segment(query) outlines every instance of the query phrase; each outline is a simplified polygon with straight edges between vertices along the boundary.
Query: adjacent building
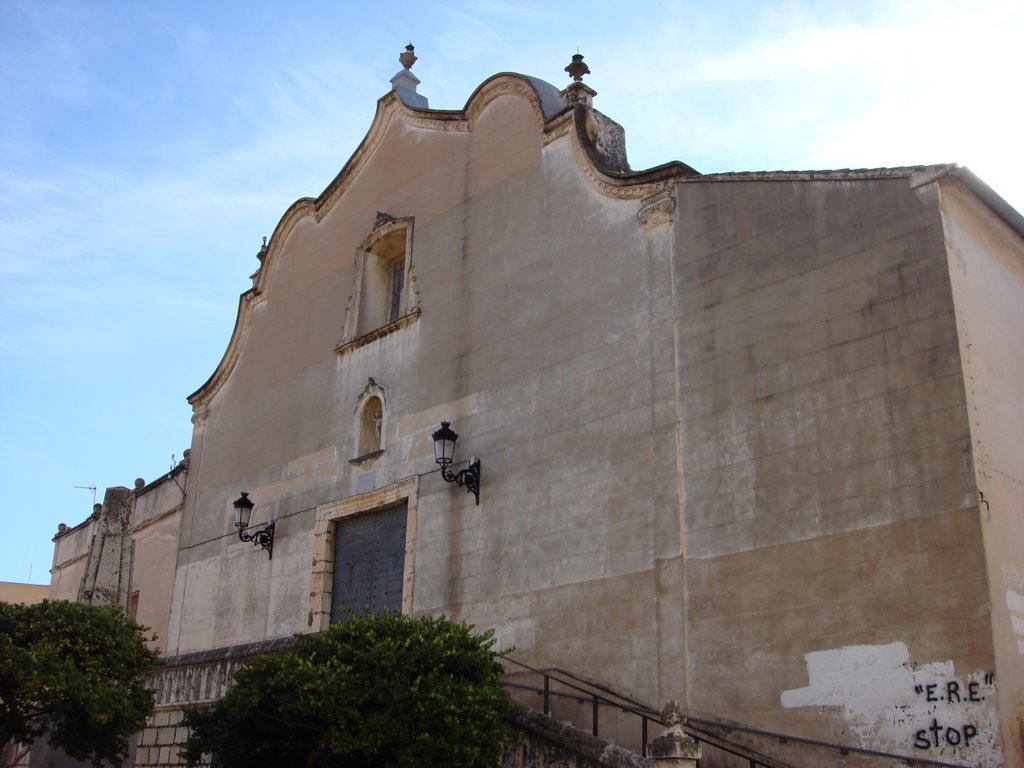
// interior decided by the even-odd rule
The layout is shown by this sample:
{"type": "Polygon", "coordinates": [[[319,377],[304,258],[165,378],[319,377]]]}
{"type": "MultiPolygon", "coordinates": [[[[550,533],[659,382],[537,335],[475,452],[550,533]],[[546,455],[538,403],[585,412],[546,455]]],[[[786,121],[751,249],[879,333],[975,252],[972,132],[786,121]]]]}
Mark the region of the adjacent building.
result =
{"type": "Polygon", "coordinates": [[[0,602],[19,604],[34,604],[46,599],[49,593],[48,585],[43,585],[15,582],[0,582],[0,602]]]}
{"type": "MultiPolygon", "coordinates": [[[[564,91],[535,78],[503,72],[483,82],[460,110],[430,109],[406,58],[362,143],[322,194],[292,204],[265,245],[222,362],[192,396],[194,432],[188,460],[154,484],[112,491],[93,519],[57,535],[53,595],[120,602],[156,631],[169,665],[158,680],[158,712],[134,753],[136,766],[175,765],[180,707],[218,697],[235,663],[300,633],[321,631],[353,606],[449,616],[496,629],[501,646],[538,668],[559,667],[655,706],[674,698],[693,717],[922,759],[984,767],[1024,762],[1024,420],[1019,391],[1024,365],[1024,219],[967,169],[951,165],[862,170],[702,174],[679,162],[633,172],[621,127],[594,107],[596,93],[577,77],[564,91]],[[479,499],[438,472],[433,436],[444,421],[458,434],[453,472],[479,459],[479,499]],[[246,537],[273,523],[272,548],[240,539],[234,516],[243,490],[253,505],[246,537]]],[[[746,743],[788,765],[821,764],[804,745],[748,735],[746,743]]]]}

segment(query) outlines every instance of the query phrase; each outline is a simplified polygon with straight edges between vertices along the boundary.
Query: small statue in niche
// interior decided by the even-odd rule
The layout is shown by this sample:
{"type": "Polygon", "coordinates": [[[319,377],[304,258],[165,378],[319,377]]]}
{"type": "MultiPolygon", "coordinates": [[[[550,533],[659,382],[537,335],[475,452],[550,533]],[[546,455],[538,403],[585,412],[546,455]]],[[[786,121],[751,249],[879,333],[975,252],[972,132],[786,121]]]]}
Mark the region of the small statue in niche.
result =
{"type": "Polygon", "coordinates": [[[382,427],[383,417],[382,412],[379,406],[379,400],[374,399],[378,405],[373,407],[370,414],[370,418],[375,426],[377,438],[377,449],[379,449],[382,435],[382,427]]]}
{"type": "Polygon", "coordinates": [[[382,401],[375,396],[368,399],[363,407],[360,422],[359,456],[365,456],[380,451],[382,446],[383,412],[382,401]]]}

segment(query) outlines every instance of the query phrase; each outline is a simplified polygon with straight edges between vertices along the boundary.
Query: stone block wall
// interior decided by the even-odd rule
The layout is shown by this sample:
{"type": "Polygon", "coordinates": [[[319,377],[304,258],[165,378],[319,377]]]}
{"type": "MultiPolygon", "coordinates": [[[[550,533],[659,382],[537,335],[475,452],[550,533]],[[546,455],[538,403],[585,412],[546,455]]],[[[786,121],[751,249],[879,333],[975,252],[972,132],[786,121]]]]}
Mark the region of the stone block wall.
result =
{"type": "Polygon", "coordinates": [[[187,729],[179,725],[183,715],[182,708],[162,708],[155,711],[149,720],[145,729],[139,737],[135,763],[138,768],[147,767],[167,767],[184,765],[184,761],[180,756],[180,750],[188,735],[187,729]]]}

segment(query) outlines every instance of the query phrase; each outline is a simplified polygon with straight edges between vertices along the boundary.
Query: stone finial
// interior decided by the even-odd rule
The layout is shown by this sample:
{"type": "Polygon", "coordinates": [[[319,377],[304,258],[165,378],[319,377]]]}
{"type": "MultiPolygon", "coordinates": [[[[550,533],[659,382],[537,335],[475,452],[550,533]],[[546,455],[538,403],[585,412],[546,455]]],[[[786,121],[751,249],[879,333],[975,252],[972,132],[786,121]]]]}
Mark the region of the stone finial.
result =
{"type": "Polygon", "coordinates": [[[582,105],[586,107],[593,107],[593,97],[598,93],[581,81],[583,76],[592,73],[588,66],[583,60],[583,55],[578,52],[572,56],[572,62],[564,69],[574,81],[559,94],[569,105],[582,105]]]}
{"type": "Polygon", "coordinates": [[[418,109],[429,109],[428,100],[416,91],[420,81],[410,70],[417,60],[412,42],[410,42],[403,53],[398,57],[403,68],[391,79],[392,89],[399,97],[402,102],[408,106],[418,109]]]}
{"type": "Polygon", "coordinates": [[[583,62],[584,56],[578,52],[572,56],[571,63],[564,69],[572,78],[576,82],[582,82],[583,76],[591,73],[591,71],[586,63],[583,62]]]}
{"type": "Polygon", "coordinates": [[[399,60],[404,69],[411,69],[417,60],[417,57],[414,52],[414,45],[410,42],[405,48],[405,52],[399,55],[399,60]]]}
{"type": "Polygon", "coordinates": [[[666,733],[683,734],[682,726],[686,724],[686,716],[685,712],[678,701],[670,700],[665,703],[660,713],[661,719],[667,726],[666,733]]]}
{"type": "Polygon", "coordinates": [[[694,738],[685,733],[686,712],[677,701],[667,701],[660,714],[662,720],[666,725],[665,731],[651,743],[650,753],[657,768],[697,768],[701,755],[701,746],[694,738]]]}
{"type": "Polygon", "coordinates": [[[262,239],[262,245],[257,254],[258,261],[262,264],[266,258],[268,251],[267,238],[265,235],[262,239]]]}

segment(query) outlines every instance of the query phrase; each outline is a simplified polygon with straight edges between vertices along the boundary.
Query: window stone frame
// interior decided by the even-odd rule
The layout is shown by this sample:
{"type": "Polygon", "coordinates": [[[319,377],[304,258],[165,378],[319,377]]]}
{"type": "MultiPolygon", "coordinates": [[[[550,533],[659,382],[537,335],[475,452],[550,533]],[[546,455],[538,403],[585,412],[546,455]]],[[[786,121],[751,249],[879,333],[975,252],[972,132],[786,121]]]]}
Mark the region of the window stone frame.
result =
{"type": "Polygon", "coordinates": [[[406,327],[416,321],[420,314],[419,298],[415,283],[412,255],[415,216],[395,217],[378,211],[376,221],[370,233],[357,248],[354,263],[352,295],[349,297],[341,339],[334,351],[342,355],[406,327]],[[371,285],[371,270],[380,269],[389,273],[391,264],[397,257],[404,260],[400,307],[397,318],[391,319],[389,310],[391,303],[391,277],[383,281],[382,291],[375,291],[371,285]],[[404,255],[385,258],[376,251],[384,240],[401,231],[405,232],[404,255]],[[374,304],[381,304],[380,323],[376,323],[366,316],[374,304]],[[383,258],[385,263],[378,265],[373,262],[383,258]],[[380,292],[381,296],[370,296],[371,292],[380,292]]]}

